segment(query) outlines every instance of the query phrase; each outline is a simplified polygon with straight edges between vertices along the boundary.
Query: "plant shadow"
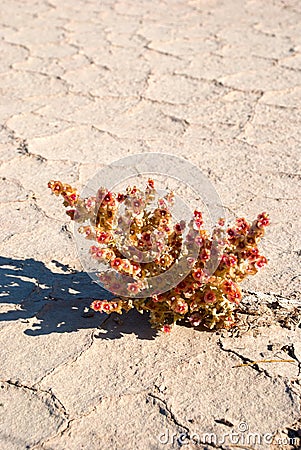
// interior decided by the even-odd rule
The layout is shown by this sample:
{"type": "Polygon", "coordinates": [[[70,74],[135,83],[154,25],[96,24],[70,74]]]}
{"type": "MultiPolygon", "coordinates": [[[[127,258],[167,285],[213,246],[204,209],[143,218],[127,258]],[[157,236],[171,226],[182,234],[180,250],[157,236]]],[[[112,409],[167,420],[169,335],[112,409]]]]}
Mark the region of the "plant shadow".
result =
{"type": "Polygon", "coordinates": [[[75,332],[81,329],[88,329],[99,328],[99,338],[110,339],[122,338],[126,334],[135,333],[139,339],[153,339],[156,334],[150,327],[145,313],[142,317],[137,311],[132,311],[122,316],[94,313],[89,309],[87,314],[84,311],[94,299],[111,299],[113,295],[99,286],[87,273],[73,270],[57,261],[51,261],[57,271],[53,271],[42,262],[31,259],[15,259],[0,257],[0,330],[2,322],[9,322],[20,321],[29,325],[24,334],[31,336],[45,335],[55,333],[75,332]]]}

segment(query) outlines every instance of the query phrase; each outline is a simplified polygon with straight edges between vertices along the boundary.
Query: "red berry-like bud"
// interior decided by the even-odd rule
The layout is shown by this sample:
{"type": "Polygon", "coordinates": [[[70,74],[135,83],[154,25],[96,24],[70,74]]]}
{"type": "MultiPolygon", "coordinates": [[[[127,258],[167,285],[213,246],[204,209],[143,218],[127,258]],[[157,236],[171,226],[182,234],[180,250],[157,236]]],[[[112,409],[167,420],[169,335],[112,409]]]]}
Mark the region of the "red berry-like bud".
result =
{"type": "Polygon", "coordinates": [[[214,292],[210,289],[206,291],[204,297],[204,301],[207,303],[214,303],[216,301],[216,297],[214,292]]]}
{"type": "Polygon", "coordinates": [[[148,186],[152,189],[154,189],[154,180],[150,179],[148,179],[148,186]]]}
{"type": "Polygon", "coordinates": [[[270,223],[269,217],[268,217],[267,213],[263,212],[265,213],[263,213],[259,215],[258,216],[257,226],[260,228],[262,228],[268,226],[270,223]]]}
{"type": "Polygon", "coordinates": [[[125,199],[125,195],[120,193],[118,193],[117,197],[117,201],[120,203],[124,201],[125,199]]]}
{"type": "Polygon", "coordinates": [[[203,273],[202,269],[198,268],[199,269],[194,270],[192,273],[193,278],[197,281],[201,281],[204,277],[204,273],[203,273]]]}
{"type": "Polygon", "coordinates": [[[91,307],[93,310],[97,311],[101,311],[103,302],[99,300],[96,300],[92,302],[91,307]]]}

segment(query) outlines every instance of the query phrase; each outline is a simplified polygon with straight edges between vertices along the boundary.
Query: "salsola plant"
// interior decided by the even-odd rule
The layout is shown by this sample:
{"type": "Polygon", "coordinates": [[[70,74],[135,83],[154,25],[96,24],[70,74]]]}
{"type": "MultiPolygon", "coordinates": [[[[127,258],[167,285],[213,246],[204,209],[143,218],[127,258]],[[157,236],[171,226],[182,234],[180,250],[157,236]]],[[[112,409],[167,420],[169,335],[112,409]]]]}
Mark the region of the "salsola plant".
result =
{"type": "Polygon", "coordinates": [[[211,234],[204,228],[202,213],[196,209],[189,223],[182,221],[175,223],[171,212],[174,200],[172,191],[160,199],[154,186],[154,181],[149,178],[145,191],[140,190],[135,186],[127,188],[125,192],[116,193],[100,188],[94,197],[81,198],[76,189],[59,181],[50,181],[48,185],[54,194],[63,197],[63,205],[67,208],[66,212],[71,219],[81,224],[79,231],[91,242],[90,255],[108,269],[97,274],[104,287],[117,295],[112,300],[96,299],[91,304],[91,308],[102,313],[119,313],[135,308],[140,312],[149,311],[151,326],[168,333],[177,321],[190,323],[194,327],[202,326],[211,329],[232,327],[242,296],[239,283],[249,275],[253,275],[267,263],[267,259],[259,253],[258,245],[265,232],[265,227],[270,224],[267,213],[260,214],[251,224],[244,218],[238,218],[232,227],[226,227],[224,219],[220,219],[211,234]]]}

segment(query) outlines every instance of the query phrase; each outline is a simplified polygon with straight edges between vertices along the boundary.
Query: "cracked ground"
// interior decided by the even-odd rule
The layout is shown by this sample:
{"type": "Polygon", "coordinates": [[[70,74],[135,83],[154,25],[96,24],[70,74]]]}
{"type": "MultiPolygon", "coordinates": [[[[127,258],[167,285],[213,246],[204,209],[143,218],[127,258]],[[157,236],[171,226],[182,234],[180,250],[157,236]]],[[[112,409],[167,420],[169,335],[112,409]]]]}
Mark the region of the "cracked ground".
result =
{"type": "Polygon", "coordinates": [[[0,11],[0,224],[1,232],[0,285],[0,450],[105,450],[176,449],[182,446],[190,450],[215,448],[292,449],[301,447],[300,404],[301,386],[300,271],[301,244],[300,240],[301,52],[301,5],[299,0],[141,0],[64,0],[2,0],[0,11]],[[154,335],[145,317],[131,312],[118,321],[113,317],[84,317],[83,309],[103,294],[81,268],[72,236],[72,229],[60,202],[47,190],[48,179],[60,179],[80,189],[96,171],[112,161],[130,154],[161,151],[186,158],[201,170],[214,185],[230,218],[242,215],[250,219],[266,209],[273,221],[261,246],[269,260],[267,268],[243,285],[245,310],[241,315],[241,326],[234,332],[202,332],[179,326],[169,335],[154,335]],[[242,439],[248,431],[260,434],[261,440],[246,444],[242,439]],[[224,435],[238,431],[239,441],[223,442],[224,435]],[[213,433],[215,440],[201,442],[205,433],[213,433]]]}

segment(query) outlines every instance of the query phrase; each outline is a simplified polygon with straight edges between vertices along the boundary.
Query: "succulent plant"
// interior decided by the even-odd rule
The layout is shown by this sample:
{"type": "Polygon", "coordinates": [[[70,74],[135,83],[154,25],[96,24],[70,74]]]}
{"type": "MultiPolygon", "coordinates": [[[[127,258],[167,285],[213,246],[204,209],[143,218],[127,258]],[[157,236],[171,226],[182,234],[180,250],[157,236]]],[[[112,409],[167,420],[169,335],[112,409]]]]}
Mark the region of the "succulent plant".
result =
{"type": "Polygon", "coordinates": [[[229,328],[235,324],[235,314],[239,307],[242,295],[239,283],[248,276],[254,274],[267,263],[267,259],[259,253],[258,245],[265,232],[265,227],[269,225],[269,216],[265,213],[260,214],[251,224],[245,218],[238,218],[233,226],[227,228],[222,217],[210,235],[203,226],[202,212],[195,210],[188,225],[183,221],[175,223],[172,216],[173,192],[160,199],[154,187],[154,181],[149,179],[145,191],[140,190],[136,186],[128,187],[124,193],[113,193],[101,187],[94,197],[81,198],[76,189],[59,181],[50,181],[48,185],[54,194],[63,197],[68,216],[73,220],[81,224],[79,231],[91,242],[90,255],[108,268],[97,275],[104,288],[118,295],[111,300],[94,300],[91,304],[91,308],[102,313],[121,313],[135,307],[140,312],[146,311],[150,313],[150,326],[168,333],[177,321],[186,322],[195,327],[202,326],[210,329],[229,328]],[[170,268],[180,268],[175,272],[182,275],[184,266],[185,276],[177,280],[174,274],[170,275],[170,268]],[[150,281],[156,279],[156,289],[148,293],[150,281]]]}

